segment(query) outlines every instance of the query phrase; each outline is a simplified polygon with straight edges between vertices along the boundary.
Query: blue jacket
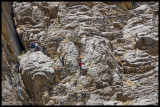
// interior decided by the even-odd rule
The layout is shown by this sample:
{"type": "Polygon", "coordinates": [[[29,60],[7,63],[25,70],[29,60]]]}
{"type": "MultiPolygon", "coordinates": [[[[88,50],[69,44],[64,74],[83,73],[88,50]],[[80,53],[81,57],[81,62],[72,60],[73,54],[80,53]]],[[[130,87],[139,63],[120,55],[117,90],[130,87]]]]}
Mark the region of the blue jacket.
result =
{"type": "Polygon", "coordinates": [[[35,48],[36,51],[39,51],[39,47],[37,45],[35,48]]]}
{"type": "Polygon", "coordinates": [[[36,47],[35,46],[35,45],[32,41],[30,44],[31,49],[32,48],[36,47]]]}

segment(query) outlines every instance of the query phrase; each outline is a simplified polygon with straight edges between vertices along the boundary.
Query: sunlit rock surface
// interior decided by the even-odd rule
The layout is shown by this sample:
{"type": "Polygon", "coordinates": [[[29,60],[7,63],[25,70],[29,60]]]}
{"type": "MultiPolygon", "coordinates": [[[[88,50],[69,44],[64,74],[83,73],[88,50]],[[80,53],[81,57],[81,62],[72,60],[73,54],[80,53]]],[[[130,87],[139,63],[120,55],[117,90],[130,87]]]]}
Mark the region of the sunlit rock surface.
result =
{"type": "MultiPolygon", "coordinates": [[[[159,18],[158,2],[149,1],[151,2],[12,2],[14,16],[13,19],[15,23],[17,33],[26,51],[23,55],[18,56],[19,66],[13,76],[19,78],[13,82],[16,84],[20,84],[20,86],[14,86],[8,82],[11,78],[3,80],[3,88],[11,89],[13,87],[20,90],[15,94],[20,96],[21,100],[15,101],[16,99],[11,102],[18,102],[16,103],[9,103],[11,97],[5,97],[7,92],[3,90],[2,100],[3,104],[18,105],[30,105],[28,104],[37,105],[158,105],[158,40],[158,22],[159,18]],[[46,48],[45,53],[38,51],[34,51],[34,49],[30,49],[29,45],[31,41],[39,41],[40,50],[42,46],[46,48]],[[63,67],[59,57],[64,56],[65,67],[63,67]],[[82,61],[82,68],[80,72],[79,68],[79,62],[82,61]],[[20,92],[24,93],[19,95],[20,92]]],[[[11,44],[7,47],[12,47],[12,44],[5,34],[6,30],[3,30],[3,45],[2,49],[3,57],[3,72],[2,70],[3,77],[8,78],[6,72],[11,75],[11,71],[14,66],[7,69],[8,64],[10,61],[9,56],[6,43],[11,44]]],[[[11,96],[12,92],[8,94],[11,96]]],[[[12,62],[10,65],[14,65],[12,62]]]]}

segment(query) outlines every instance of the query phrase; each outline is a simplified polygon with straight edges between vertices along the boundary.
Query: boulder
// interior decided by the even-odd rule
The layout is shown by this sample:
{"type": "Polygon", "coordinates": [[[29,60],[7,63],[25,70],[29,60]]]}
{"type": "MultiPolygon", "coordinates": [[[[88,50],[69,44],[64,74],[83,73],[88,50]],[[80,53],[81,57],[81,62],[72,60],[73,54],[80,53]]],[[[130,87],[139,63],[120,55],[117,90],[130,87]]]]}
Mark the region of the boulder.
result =
{"type": "Polygon", "coordinates": [[[114,67],[116,63],[115,62],[112,56],[111,57],[112,51],[112,46],[110,42],[107,39],[99,37],[95,38],[90,37],[88,38],[83,38],[81,42],[82,42],[84,51],[84,58],[82,59],[83,67],[84,69],[88,69],[87,72],[88,75],[90,75],[93,81],[96,82],[97,88],[104,87],[112,84],[113,74],[115,67],[114,67]]]}
{"type": "Polygon", "coordinates": [[[33,103],[37,104],[46,103],[40,100],[42,100],[41,96],[45,93],[44,92],[48,91],[52,88],[52,84],[54,84],[55,80],[55,72],[52,66],[53,64],[53,63],[50,58],[45,55],[40,51],[39,51],[31,53],[29,52],[28,52],[23,56],[21,57],[20,62],[20,70],[23,80],[25,87],[25,88],[28,92],[30,96],[31,97],[36,100],[32,101],[33,103]],[[37,102],[34,102],[35,101],[37,102]]]}

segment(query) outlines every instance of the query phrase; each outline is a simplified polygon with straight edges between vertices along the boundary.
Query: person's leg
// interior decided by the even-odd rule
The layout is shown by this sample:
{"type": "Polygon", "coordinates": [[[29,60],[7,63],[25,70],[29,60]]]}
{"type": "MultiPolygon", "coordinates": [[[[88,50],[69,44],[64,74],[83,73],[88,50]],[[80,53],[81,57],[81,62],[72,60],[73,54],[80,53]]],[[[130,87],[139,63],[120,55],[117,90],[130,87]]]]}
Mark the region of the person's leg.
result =
{"type": "Polygon", "coordinates": [[[63,61],[61,61],[62,65],[63,67],[63,61]]]}
{"type": "Polygon", "coordinates": [[[62,64],[64,68],[64,61],[62,61],[62,64]]]}

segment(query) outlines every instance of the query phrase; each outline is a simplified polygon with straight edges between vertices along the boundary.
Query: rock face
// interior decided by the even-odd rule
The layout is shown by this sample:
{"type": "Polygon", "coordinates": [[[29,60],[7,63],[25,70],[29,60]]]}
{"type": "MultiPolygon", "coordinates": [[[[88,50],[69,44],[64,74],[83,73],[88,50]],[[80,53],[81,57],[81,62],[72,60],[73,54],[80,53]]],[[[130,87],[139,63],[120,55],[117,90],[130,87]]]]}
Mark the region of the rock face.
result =
{"type": "Polygon", "coordinates": [[[10,42],[10,46],[12,43],[12,48],[11,48],[12,50],[11,51],[18,55],[20,55],[21,51],[21,49],[22,47],[17,34],[16,31],[13,19],[13,14],[11,6],[11,3],[5,2],[3,2],[2,11],[2,20],[5,31],[4,32],[7,36],[11,43],[10,42]]]}
{"type": "Polygon", "coordinates": [[[87,69],[87,74],[92,78],[93,82],[95,82],[97,88],[102,88],[106,87],[110,85],[112,85],[113,75],[114,71],[115,73],[116,64],[112,55],[113,54],[111,49],[114,48],[111,45],[110,41],[104,38],[100,37],[90,37],[86,38],[83,38],[82,41],[82,50],[84,47],[84,51],[80,52],[84,54],[82,59],[82,63],[84,63],[83,68],[83,69],[87,69]]]}
{"type": "MultiPolygon", "coordinates": [[[[19,61],[19,71],[12,76],[17,77],[18,74],[21,86],[20,90],[24,93],[19,95],[23,97],[15,104],[36,105],[142,105],[156,105],[158,102],[158,23],[158,2],[80,2],[13,2],[13,7],[14,19],[17,33],[23,44],[25,49],[27,52],[25,54],[18,57],[19,61]],[[39,41],[40,51],[35,51],[29,47],[30,41],[39,41]],[[64,62],[65,66],[62,66],[62,63],[60,59],[61,56],[64,56],[64,62]],[[45,55],[41,50],[41,46],[45,47],[45,55]],[[83,63],[80,71],[79,67],[79,62],[83,63]]],[[[10,60],[3,51],[3,60],[6,64],[3,64],[3,77],[5,77],[7,69],[7,66],[10,60]]],[[[8,41],[7,36],[2,36],[4,40],[2,50],[7,49],[6,41],[8,41]]],[[[3,86],[5,88],[9,83],[6,81],[3,86]]],[[[6,98],[3,102],[6,103],[10,98],[6,98]]],[[[3,30],[3,35],[5,35],[5,30],[3,30]]],[[[17,81],[15,84],[19,84],[17,81]]],[[[9,72],[12,67],[8,70],[9,72]]]]}
{"type": "Polygon", "coordinates": [[[135,50],[137,51],[129,51],[123,55],[122,65],[123,69],[123,72],[128,73],[134,73],[138,72],[136,73],[146,72],[156,67],[157,66],[156,63],[152,63],[154,62],[154,58],[150,55],[140,50],[135,50]]]}
{"type": "Polygon", "coordinates": [[[11,4],[8,2],[3,2],[2,5],[3,5],[2,8],[2,44],[1,49],[2,55],[1,53],[2,61],[2,68],[1,72],[2,82],[1,81],[2,89],[1,93],[2,95],[2,101],[1,99],[2,105],[28,105],[31,104],[27,101],[28,99],[27,95],[22,87],[20,78],[19,77],[19,71],[17,67],[16,62],[18,59],[16,55],[19,55],[21,49],[17,40],[14,26],[12,18],[12,12],[10,6],[11,4]]]}
{"type": "Polygon", "coordinates": [[[43,96],[43,94],[49,94],[47,93],[52,87],[52,86],[55,82],[55,72],[52,66],[53,65],[51,59],[45,55],[41,52],[36,52],[32,53],[28,52],[21,58],[20,59],[20,70],[24,83],[24,85],[26,89],[29,93],[30,97],[32,97],[33,100],[30,101],[34,103],[32,104],[43,104],[48,99],[44,99],[43,98],[44,102],[41,100],[43,96]],[[37,102],[34,102],[35,101],[37,102]]]}

